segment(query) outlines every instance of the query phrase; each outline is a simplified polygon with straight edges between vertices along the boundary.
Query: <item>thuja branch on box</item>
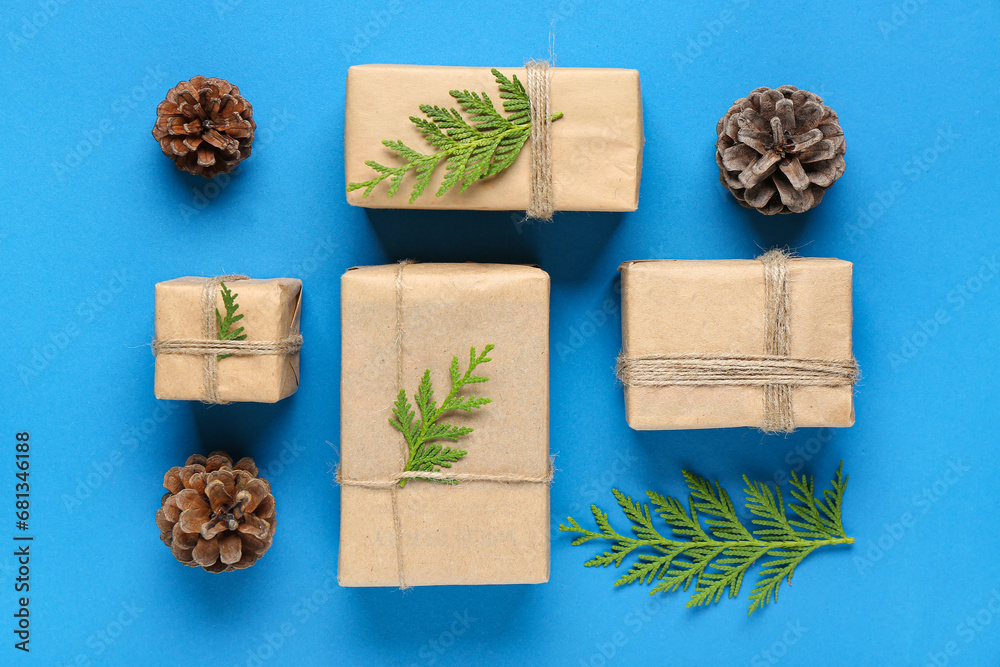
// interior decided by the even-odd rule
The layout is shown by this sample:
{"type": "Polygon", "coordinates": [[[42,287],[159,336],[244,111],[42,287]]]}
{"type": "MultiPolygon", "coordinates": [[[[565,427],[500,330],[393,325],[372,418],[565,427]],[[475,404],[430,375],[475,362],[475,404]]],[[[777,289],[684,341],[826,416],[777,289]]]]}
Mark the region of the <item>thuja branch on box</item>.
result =
{"type": "Polygon", "coordinates": [[[635,501],[616,489],[611,489],[627,518],[631,520],[634,538],[619,534],[610,524],[607,514],[595,505],[590,506],[600,532],[585,529],[572,517],[568,518],[569,526],[560,525],[560,530],[582,534],[571,542],[576,546],[597,538],[614,542],[611,548],[584,564],[591,567],[614,565],[618,568],[629,554],[636,551],[636,560],[614,585],[634,583],[655,584],[649,594],[687,589],[693,583],[695,589],[686,607],[695,607],[718,602],[726,589],[730,598],[738,596],[745,574],[757,560],[766,557],[757,585],[750,594],[749,614],[777,599],[778,588],[783,578],[790,584],[795,568],[816,549],[825,546],[853,544],[855,538],[847,536],[842,525],[841,510],[847,478],[842,476],[842,462],[830,489],[824,490],[821,498],[815,497],[813,478],[791,474],[791,495],[799,504],[788,504],[796,518],[788,518],[780,488],[776,486],[773,493],[768,484],[750,481],[744,474],[746,506],[755,518],[751,522],[759,528],[750,531],[742,524],[728,495],[717,481],[714,486],[707,479],[683,470],[690,491],[688,512],[680,500],[648,490],[647,495],[656,512],[670,528],[672,537],[662,535],[653,524],[649,506],[635,501]]]}
{"type": "MultiPolygon", "coordinates": [[[[424,154],[408,146],[401,140],[383,140],[383,144],[406,161],[400,166],[387,166],[370,159],[364,163],[378,173],[368,181],[348,183],[347,192],[364,188],[363,196],[367,197],[380,182],[389,177],[388,198],[396,194],[406,173],[413,168],[416,178],[409,202],[414,203],[427,187],[438,164],[444,161],[448,173],[435,196],[441,196],[456,185],[462,193],[474,182],[497,174],[512,165],[531,133],[530,102],[528,94],[515,74],[512,81],[495,68],[491,71],[498,85],[506,118],[497,111],[487,93],[478,94],[467,90],[451,90],[450,94],[468,116],[467,122],[459,111],[425,104],[419,107],[428,119],[411,116],[410,120],[437,152],[424,154]]],[[[554,121],[564,116],[561,111],[550,115],[554,121]]]]}
{"type": "MultiPolygon", "coordinates": [[[[237,313],[239,306],[235,300],[238,295],[231,292],[224,283],[220,283],[221,294],[226,312],[225,318],[216,307],[216,319],[218,330],[218,340],[245,340],[247,336],[242,326],[233,330],[233,325],[245,316],[237,313]]],[[[232,356],[232,354],[217,355],[217,361],[232,356]]]]}
{"type": "MultiPolygon", "coordinates": [[[[437,422],[445,413],[458,410],[470,412],[492,402],[490,398],[470,396],[460,396],[459,392],[468,385],[488,382],[488,378],[471,374],[480,365],[492,360],[487,356],[495,347],[489,343],[477,357],[475,346],[471,348],[468,370],[461,374],[457,355],[453,358],[450,369],[451,381],[451,390],[440,406],[436,405],[429,369],[425,371],[415,396],[421,419],[416,419],[416,415],[407,397],[405,389],[400,389],[389,423],[403,434],[408,448],[408,458],[404,471],[440,472],[465,456],[467,451],[442,445],[436,441],[441,440],[453,442],[472,433],[474,429],[467,427],[460,427],[437,422]]],[[[456,480],[417,477],[423,480],[457,485],[456,480]]],[[[406,486],[407,478],[399,480],[400,487],[406,486]]]]}

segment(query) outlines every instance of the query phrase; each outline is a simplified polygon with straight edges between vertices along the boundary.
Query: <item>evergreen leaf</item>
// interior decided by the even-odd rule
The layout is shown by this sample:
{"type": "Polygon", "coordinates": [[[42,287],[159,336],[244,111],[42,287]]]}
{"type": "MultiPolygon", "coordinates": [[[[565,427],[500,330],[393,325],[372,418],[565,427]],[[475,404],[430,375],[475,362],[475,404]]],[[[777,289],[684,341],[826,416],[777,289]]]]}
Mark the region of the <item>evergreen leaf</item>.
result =
{"type": "MultiPolygon", "coordinates": [[[[403,471],[440,472],[465,456],[468,451],[439,444],[441,440],[454,442],[472,433],[473,428],[455,426],[437,421],[446,413],[457,410],[469,412],[490,403],[490,398],[460,395],[461,390],[468,384],[487,382],[488,378],[470,375],[478,365],[492,361],[487,355],[495,347],[491,344],[486,346],[481,354],[477,355],[474,346],[470,351],[470,363],[465,375],[461,374],[457,356],[453,358],[450,368],[451,390],[438,408],[436,403],[429,369],[425,370],[414,399],[421,418],[416,420],[416,413],[407,399],[405,389],[400,389],[393,410],[393,417],[387,421],[403,435],[408,447],[408,459],[403,471]]],[[[418,477],[414,479],[441,483],[456,484],[457,480],[418,477]]],[[[399,483],[402,488],[412,478],[404,478],[399,483]]]]}
{"type": "MultiPolygon", "coordinates": [[[[245,316],[237,313],[239,306],[235,301],[239,294],[232,293],[226,285],[220,282],[220,289],[226,314],[224,318],[217,307],[215,310],[218,333],[217,340],[245,340],[247,337],[242,326],[234,329],[233,325],[245,316]]],[[[232,355],[232,354],[217,355],[217,362],[232,355]]]]}
{"type": "MultiPolygon", "coordinates": [[[[387,178],[390,182],[386,194],[390,198],[397,193],[407,172],[412,169],[416,176],[409,200],[411,205],[425,192],[439,163],[445,162],[446,175],[436,194],[440,197],[456,186],[462,193],[475,182],[497,174],[511,166],[531,133],[530,101],[524,87],[515,75],[512,81],[496,69],[492,69],[499,91],[505,116],[500,113],[487,93],[478,93],[465,90],[451,90],[450,94],[469,119],[464,118],[459,110],[424,104],[419,106],[426,118],[411,116],[410,120],[418,129],[423,137],[437,152],[425,155],[398,140],[383,140],[383,145],[397,154],[405,163],[393,168],[371,160],[364,163],[376,173],[371,179],[361,182],[352,182],[347,185],[347,192],[363,189],[363,197],[368,197],[377,185],[387,178]]],[[[560,112],[552,115],[553,122],[564,115],[560,112]]]]}
{"type": "Polygon", "coordinates": [[[560,530],[580,534],[571,542],[575,547],[591,540],[610,540],[612,547],[586,562],[587,566],[621,566],[627,556],[633,553],[635,558],[614,585],[655,584],[649,594],[695,588],[686,606],[695,607],[717,603],[724,594],[731,598],[739,595],[746,574],[754,564],[763,559],[758,581],[749,596],[751,614],[776,599],[781,580],[790,581],[796,567],[814,550],[824,546],[851,544],[855,541],[844,533],[841,512],[847,478],[842,476],[842,462],[830,490],[825,490],[820,498],[816,497],[812,479],[791,473],[791,494],[799,504],[788,504],[799,520],[789,520],[780,488],[744,478],[747,509],[756,528],[752,532],[743,525],[729,496],[720,485],[685,470],[684,475],[690,492],[689,511],[679,499],[648,491],[647,496],[656,513],[672,531],[672,538],[664,537],[653,524],[650,507],[615,489],[611,492],[631,525],[634,538],[621,535],[611,527],[607,514],[597,506],[590,506],[599,532],[586,529],[570,516],[560,530]]]}

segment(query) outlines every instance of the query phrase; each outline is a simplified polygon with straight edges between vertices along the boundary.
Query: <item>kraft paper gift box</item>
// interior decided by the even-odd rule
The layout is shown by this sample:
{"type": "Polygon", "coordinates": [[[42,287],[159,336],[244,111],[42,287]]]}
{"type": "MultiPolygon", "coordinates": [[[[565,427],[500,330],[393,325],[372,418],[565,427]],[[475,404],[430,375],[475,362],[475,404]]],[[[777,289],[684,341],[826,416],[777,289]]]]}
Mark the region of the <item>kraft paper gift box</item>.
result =
{"type": "MultiPolygon", "coordinates": [[[[551,160],[554,210],[568,211],[633,211],[637,209],[642,161],[643,127],[639,71],[626,69],[575,68],[552,67],[550,71],[550,110],[564,115],[551,123],[551,160]]],[[[409,117],[426,118],[419,108],[424,104],[462,111],[449,91],[458,89],[487,94],[504,117],[497,82],[489,67],[451,67],[375,64],[353,66],[348,70],[345,109],[345,183],[369,181],[376,173],[364,163],[369,159],[390,167],[403,163],[396,153],[383,145],[382,140],[401,140],[408,146],[424,154],[435,152],[409,117]]],[[[415,178],[411,169],[395,196],[388,198],[389,179],[381,183],[365,198],[362,189],[347,192],[347,200],[352,205],[376,208],[410,208],[488,210],[521,210],[529,208],[531,143],[529,139],[512,165],[502,172],[471,184],[464,193],[456,186],[441,196],[435,196],[447,172],[442,162],[424,193],[411,204],[409,198],[415,178]]],[[[526,84],[525,67],[497,67],[502,74],[526,84]]]]}
{"type": "Polygon", "coordinates": [[[348,271],[341,280],[342,334],[341,429],[340,455],[341,517],[338,581],[343,586],[410,586],[421,585],[545,583],[548,579],[550,546],[548,418],[548,329],[550,280],[547,273],[531,266],[472,264],[414,264],[360,267],[348,271]],[[512,483],[476,480],[448,484],[409,479],[402,489],[394,482],[374,488],[357,482],[391,479],[403,469],[406,446],[403,435],[388,423],[399,389],[404,388],[411,403],[424,371],[429,368],[437,401],[443,400],[450,388],[449,365],[457,356],[462,373],[468,366],[470,346],[480,351],[488,344],[494,344],[489,363],[477,367],[474,374],[489,377],[488,382],[468,386],[462,395],[488,396],[493,402],[471,412],[449,412],[441,421],[475,430],[456,442],[441,442],[469,452],[444,473],[534,479],[512,483]]]}
{"type": "MultiPolygon", "coordinates": [[[[155,284],[155,394],[158,399],[195,400],[210,402],[276,402],[294,393],[299,385],[299,354],[294,340],[301,342],[299,335],[301,295],[301,280],[288,278],[224,280],[226,286],[237,296],[235,300],[239,307],[236,313],[245,316],[234,326],[243,326],[247,344],[260,348],[285,347],[290,340],[293,351],[248,355],[235,354],[217,361],[214,377],[216,396],[211,396],[205,369],[207,356],[217,357],[218,353],[201,354],[196,340],[205,339],[202,300],[207,277],[183,277],[155,284]]],[[[224,316],[226,312],[219,287],[213,285],[215,307],[224,316]]]]}
{"type": "Polygon", "coordinates": [[[619,360],[619,377],[624,385],[627,424],[638,430],[713,428],[747,426],[783,432],[795,427],[846,427],[854,424],[853,383],[858,377],[852,353],[852,263],[843,260],[820,258],[787,258],[787,363],[779,359],[795,376],[784,385],[768,384],[758,367],[760,355],[775,354],[764,340],[769,337],[766,282],[765,265],[759,260],[659,260],[626,262],[621,265],[622,305],[622,354],[619,360]],[[764,416],[769,391],[787,392],[776,397],[790,402],[790,422],[780,427],[764,416]],[[744,375],[749,374],[751,383],[726,385],[737,364],[744,375]],[[705,370],[705,364],[726,363],[720,375],[705,370]],[[670,360],[670,381],[662,382],[664,357],[670,360]],[[677,365],[676,357],[700,357],[692,368],[684,358],[677,365]],[[713,361],[720,356],[729,361],[713,361]],[[642,360],[652,365],[642,368],[642,360]]]}

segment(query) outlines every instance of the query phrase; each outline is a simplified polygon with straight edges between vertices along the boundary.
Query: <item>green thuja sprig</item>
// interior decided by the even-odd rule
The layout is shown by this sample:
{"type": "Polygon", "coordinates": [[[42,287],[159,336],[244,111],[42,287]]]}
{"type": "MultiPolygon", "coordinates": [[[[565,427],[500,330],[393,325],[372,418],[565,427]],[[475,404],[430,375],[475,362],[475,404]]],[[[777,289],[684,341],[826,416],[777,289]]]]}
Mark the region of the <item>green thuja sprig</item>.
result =
{"type": "MultiPolygon", "coordinates": [[[[415,397],[420,416],[418,421],[404,389],[400,390],[393,408],[394,417],[389,419],[389,423],[403,434],[410,452],[404,471],[440,472],[442,468],[450,468],[452,464],[465,456],[469,452],[438,444],[438,440],[455,441],[473,432],[472,428],[437,423],[438,419],[447,412],[458,410],[470,412],[492,402],[490,398],[470,396],[466,397],[459,396],[459,392],[467,385],[488,382],[488,377],[471,375],[478,365],[492,361],[487,355],[495,347],[489,343],[478,357],[474,346],[470,351],[469,367],[463,375],[460,371],[458,357],[454,357],[450,367],[451,381],[451,390],[440,406],[436,406],[429,368],[425,371],[415,397]]],[[[457,484],[457,480],[423,478],[416,478],[440,483],[457,484]]],[[[407,478],[399,481],[400,487],[406,486],[407,478]]]]}
{"type": "MultiPolygon", "coordinates": [[[[224,283],[220,283],[221,293],[226,313],[224,318],[217,307],[216,312],[218,332],[218,340],[246,340],[247,334],[243,333],[244,327],[241,326],[233,330],[233,325],[245,316],[236,312],[240,306],[234,301],[238,295],[231,292],[224,283]]],[[[232,356],[232,354],[217,355],[217,361],[232,356]]]]}
{"type": "Polygon", "coordinates": [[[788,518],[780,489],[776,485],[773,493],[766,483],[752,482],[744,475],[746,507],[755,518],[751,522],[759,528],[750,532],[743,526],[728,495],[722,487],[687,471],[682,471],[691,492],[689,499],[690,512],[675,498],[648,491],[647,496],[659,515],[671,529],[674,539],[663,536],[653,525],[648,505],[636,502],[616,489],[611,490],[625,514],[633,523],[634,538],[621,535],[610,525],[607,514],[595,505],[590,506],[600,532],[584,529],[573,517],[568,518],[569,526],[560,525],[560,530],[582,534],[571,542],[575,546],[596,538],[615,542],[611,548],[584,564],[588,566],[621,565],[626,556],[635,551],[637,559],[615,585],[658,582],[649,594],[685,589],[694,583],[694,591],[687,604],[689,608],[718,602],[727,588],[729,598],[738,596],[745,573],[759,559],[767,557],[756,586],[750,594],[749,615],[777,599],[778,587],[784,578],[790,585],[793,572],[803,559],[819,547],[854,543],[854,538],[846,536],[841,519],[842,501],[848,478],[842,476],[842,461],[831,489],[824,490],[821,498],[815,497],[813,479],[791,473],[791,494],[800,504],[789,505],[796,518],[788,518]],[[707,517],[703,527],[700,514],[707,517]]]}
{"type": "MultiPolygon", "coordinates": [[[[441,196],[456,185],[462,193],[474,182],[499,173],[513,163],[530,134],[530,101],[523,85],[515,75],[512,82],[494,67],[493,71],[507,117],[499,113],[486,93],[479,94],[465,90],[451,90],[450,94],[469,117],[468,123],[457,110],[428,105],[419,106],[428,119],[411,116],[410,120],[437,151],[431,154],[423,154],[398,140],[383,140],[383,144],[406,161],[403,165],[390,167],[369,159],[364,163],[377,173],[371,180],[347,184],[347,192],[364,188],[363,197],[367,197],[380,182],[389,177],[388,198],[396,194],[406,173],[413,168],[416,178],[409,202],[414,203],[427,187],[438,164],[445,160],[447,174],[435,196],[441,196]]],[[[551,115],[553,121],[563,117],[562,111],[551,115]]]]}

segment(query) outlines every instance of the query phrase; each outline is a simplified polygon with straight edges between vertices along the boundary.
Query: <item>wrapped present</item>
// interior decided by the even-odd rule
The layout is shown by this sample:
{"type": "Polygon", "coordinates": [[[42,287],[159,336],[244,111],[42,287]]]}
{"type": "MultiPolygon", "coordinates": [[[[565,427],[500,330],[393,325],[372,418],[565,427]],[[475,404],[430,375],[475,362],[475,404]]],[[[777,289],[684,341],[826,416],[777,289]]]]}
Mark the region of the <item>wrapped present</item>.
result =
{"type": "Polygon", "coordinates": [[[345,109],[345,170],[349,204],[366,207],[489,210],[527,210],[531,217],[550,218],[552,211],[632,211],[637,209],[644,139],[639,74],[636,70],[552,67],[534,62],[525,67],[500,68],[393,65],[359,65],[348,70],[345,109]]]}
{"type": "Polygon", "coordinates": [[[622,264],[622,349],[617,374],[625,387],[626,421],[636,430],[711,428],[749,426],[772,432],[788,432],[799,426],[845,427],[854,424],[853,387],[859,374],[852,352],[852,263],[836,259],[793,258],[776,249],[754,260],[680,261],[635,261],[622,264]]]}
{"type": "Polygon", "coordinates": [[[275,402],[294,393],[299,385],[299,373],[301,281],[287,278],[253,279],[238,275],[211,277],[183,277],[159,283],[155,285],[155,396],[160,399],[195,400],[211,403],[242,402],[275,402]]]}
{"type": "Polygon", "coordinates": [[[548,446],[548,361],[549,275],[536,267],[511,265],[404,263],[351,269],[342,278],[341,460],[337,477],[342,489],[338,580],[342,586],[393,586],[538,583],[548,581],[550,544],[549,489],[551,470],[548,446]]]}

